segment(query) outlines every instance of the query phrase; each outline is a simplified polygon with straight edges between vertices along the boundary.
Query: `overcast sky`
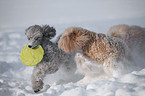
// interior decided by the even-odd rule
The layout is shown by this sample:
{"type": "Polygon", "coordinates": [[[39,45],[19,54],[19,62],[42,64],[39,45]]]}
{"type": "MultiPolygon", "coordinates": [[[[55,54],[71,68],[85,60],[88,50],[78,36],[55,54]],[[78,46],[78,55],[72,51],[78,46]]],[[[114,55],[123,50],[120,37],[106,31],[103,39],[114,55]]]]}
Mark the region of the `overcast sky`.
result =
{"type": "Polygon", "coordinates": [[[108,20],[128,19],[140,19],[145,20],[145,0],[0,0],[0,28],[15,27],[21,27],[33,24],[42,24],[47,23],[55,25],[55,24],[68,23],[75,23],[87,21],[108,20]]]}

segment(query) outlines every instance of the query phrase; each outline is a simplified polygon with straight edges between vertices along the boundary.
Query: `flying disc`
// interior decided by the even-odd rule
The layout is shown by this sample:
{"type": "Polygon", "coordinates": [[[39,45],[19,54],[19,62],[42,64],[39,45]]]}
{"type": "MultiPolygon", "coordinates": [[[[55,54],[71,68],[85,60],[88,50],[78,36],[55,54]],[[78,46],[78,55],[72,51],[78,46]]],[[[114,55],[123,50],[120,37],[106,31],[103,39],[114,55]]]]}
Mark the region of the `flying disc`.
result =
{"type": "Polygon", "coordinates": [[[30,66],[34,66],[41,62],[42,58],[43,60],[44,51],[42,47],[40,46],[42,45],[39,45],[32,49],[33,48],[28,48],[28,45],[27,45],[23,47],[20,54],[20,58],[24,65],[30,66]]]}

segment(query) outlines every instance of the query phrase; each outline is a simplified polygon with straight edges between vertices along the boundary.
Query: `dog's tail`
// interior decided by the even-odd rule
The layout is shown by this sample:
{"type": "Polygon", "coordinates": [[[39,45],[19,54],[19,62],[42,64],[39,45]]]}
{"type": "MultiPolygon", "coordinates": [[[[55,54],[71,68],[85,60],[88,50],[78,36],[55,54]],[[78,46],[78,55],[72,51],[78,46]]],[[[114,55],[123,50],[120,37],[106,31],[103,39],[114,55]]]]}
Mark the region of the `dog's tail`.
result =
{"type": "Polygon", "coordinates": [[[86,45],[87,42],[89,41],[90,37],[88,34],[89,34],[89,31],[85,29],[78,27],[69,27],[71,28],[67,28],[62,35],[59,41],[58,42],[58,47],[62,49],[63,51],[67,53],[68,52],[73,52],[73,51],[82,49],[83,46],[86,45]]]}

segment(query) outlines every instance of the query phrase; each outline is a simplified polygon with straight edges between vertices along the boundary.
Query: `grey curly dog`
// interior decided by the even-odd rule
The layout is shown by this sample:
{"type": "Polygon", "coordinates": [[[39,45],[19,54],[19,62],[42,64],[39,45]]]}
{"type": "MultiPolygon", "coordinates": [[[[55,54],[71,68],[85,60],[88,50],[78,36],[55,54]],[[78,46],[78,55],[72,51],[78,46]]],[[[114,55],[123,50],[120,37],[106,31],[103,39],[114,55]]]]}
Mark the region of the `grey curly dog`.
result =
{"type": "Polygon", "coordinates": [[[58,46],[54,43],[53,43],[49,40],[54,37],[56,34],[56,30],[48,25],[41,26],[37,25],[33,25],[26,29],[25,33],[27,37],[29,44],[28,42],[28,46],[29,48],[33,48],[40,44],[44,50],[44,56],[41,62],[35,66],[34,67],[32,77],[32,84],[34,92],[38,92],[42,89],[44,84],[43,81],[44,77],[48,74],[51,74],[56,72],[60,67],[60,66],[64,66],[65,71],[68,72],[73,69],[75,68],[75,66],[74,55],[65,54],[62,50],[58,48],[58,46]]]}

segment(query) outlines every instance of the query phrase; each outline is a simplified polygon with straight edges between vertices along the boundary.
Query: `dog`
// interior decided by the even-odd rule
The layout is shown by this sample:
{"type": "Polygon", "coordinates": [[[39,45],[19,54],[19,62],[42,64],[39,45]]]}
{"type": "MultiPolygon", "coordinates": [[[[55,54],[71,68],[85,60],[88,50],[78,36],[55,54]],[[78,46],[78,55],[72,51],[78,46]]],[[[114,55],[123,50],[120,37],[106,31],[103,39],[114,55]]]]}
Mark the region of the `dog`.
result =
{"type": "Polygon", "coordinates": [[[110,28],[107,34],[108,36],[112,36],[123,39],[130,49],[132,51],[136,52],[140,55],[141,55],[145,56],[145,50],[144,52],[145,48],[145,28],[143,28],[139,26],[134,25],[130,26],[125,24],[119,24],[121,25],[116,25],[110,28]]]}
{"type": "Polygon", "coordinates": [[[87,76],[88,74],[90,79],[90,77],[94,77],[94,74],[103,73],[108,74],[109,77],[116,76],[118,76],[112,71],[114,70],[118,70],[118,67],[121,65],[116,65],[120,62],[126,61],[124,60],[130,58],[128,46],[126,44],[123,40],[112,36],[108,36],[104,34],[100,33],[96,33],[80,27],[69,27],[71,28],[67,28],[63,33],[59,41],[58,42],[58,47],[62,49],[64,52],[69,53],[79,50],[79,53],[76,54],[75,58],[77,65],[77,70],[81,73],[85,74],[86,75],[84,78],[84,79],[89,77],[87,76]],[[99,71],[101,72],[96,72],[99,71]],[[100,69],[101,68],[103,69],[100,69]]]}
{"type": "Polygon", "coordinates": [[[33,26],[28,27],[25,32],[26,35],[29,43],[28,42],[28,47],[33,49],[34,48],[38,45],[41,45],[44,50],[44,56],[41,62],[35,66],[34,67],[32,75],[32,84],[34,92],[38,92],[42,89],[44,84],[43,81],[44,77],[48,74],[50,74],[54,73],[59,70],[62,65],[65,72],[69,72],[75,70],[75,66],[76,66],[74,59],[74,55],[72,53],[72,55],[64,53],[62,50],[60,50],[56,44],[57,43],[52,43],[50,40],[56,35],[56,31],[55,28],[51,27],[48,25],[41,26],[37,25],[33,25],[33,26]]]}

